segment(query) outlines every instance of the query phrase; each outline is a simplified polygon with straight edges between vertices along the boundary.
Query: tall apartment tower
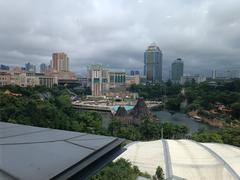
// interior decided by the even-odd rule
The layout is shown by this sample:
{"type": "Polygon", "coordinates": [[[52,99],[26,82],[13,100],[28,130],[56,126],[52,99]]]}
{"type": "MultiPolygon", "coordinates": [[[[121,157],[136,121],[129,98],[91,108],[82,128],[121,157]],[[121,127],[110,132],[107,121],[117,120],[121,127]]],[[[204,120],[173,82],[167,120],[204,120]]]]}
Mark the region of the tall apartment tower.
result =
{"type": "Polygon", "coordinates": [[[97,65],[91,65],[88,69],[88,81],[89,85],[91,88],[91,92],[93,96],[101,96],[108,92],[109,88],[109,73],[107,69],[106,69],[101,65],[95,64],[97,65]]]}
{"type": "Polygon", "coordinates": [[[60,53],[53,53],[52,56],[52,66],[53,70],[57,71],[58,72],[68,72],[69,70],[69,59],[67,55],[68,54],[66,54],[62,52],[60,53]]]}
{"type": "Polygon", "coordinates": [[[217,75],[217,72],[214,68],[212,71],[212,79],[216,79],[217,75]]]}
{"type": "Polygon", "coordinates": [[[36,66],[32,64],[29,62],[25,64],[25,67],[26,71],[33,72],[35,73],[36,71],[36,66]]]}
{"type": "Polygon", "coordinates": [[[41,63],[40,66],[40,73],[46,73],[46,72],[48,68],[48,67],[45,63],[41,63]]]}
{"type": "Polygon", "coordinates": [[[176,83],[180,83],[181,77],[183,76],[184,64],[181,58],[176,59],[172,64],[171,69],[172,76],[171,74],[171,76],[172,82],[176,83]]]}
{"type": "Polygon", "coordinates": [[[153,83],[157,83],[162,81],[162,53],[159,47],[154,43],[152,43],[144,53],[144,74],[146,77],[147,82],[153,83]]]}

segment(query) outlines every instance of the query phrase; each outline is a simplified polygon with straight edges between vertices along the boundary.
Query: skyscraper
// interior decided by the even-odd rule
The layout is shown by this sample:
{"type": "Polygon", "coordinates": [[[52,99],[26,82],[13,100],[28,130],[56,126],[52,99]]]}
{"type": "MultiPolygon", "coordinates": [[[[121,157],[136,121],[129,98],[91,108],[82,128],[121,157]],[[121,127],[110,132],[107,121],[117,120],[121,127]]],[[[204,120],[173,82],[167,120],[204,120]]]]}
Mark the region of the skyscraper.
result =
{"type": "Polygon", "coordinates": [[[213,71],[212,69],[212,79],[216,79],[217,70],[216,72],[215,68],[213,71]]]}
{"type": "Polygon", "coordinates": [[[69,70],[69,60],[68,56],[64,53],[63,52],[61,53],[53,53],[52,56],[52,66],[53,70],[57,71],[58,72],[68,72],[69,70]]]}
{"type": "Polygon", "coordinates": [[[159,47],[154,43],[152,43],[144,53],[144,75],[146,76],[146,80],[149,82],[154,83],[161,82],[162,80],[162,53],[159,47]]]}
{"type": "Polygon", "coordinates": [[[25,64],[25,70],[31,72],[36,72],[36,66],[32,64],[29,62],[25,64]]]}
{"type": "Polygon", "coordinates": [[[40,63],[40,73],[46,73],[48,66],[46,64],[42,63],[41,65],[40,63]]]}
{"type": "Polygon", "coordinates": [[[181,78],[183,75],[184,64],[181,58],[176,59],[172,64],[171,69],[172,74],[172,78],[171,78],[174,83],[179,83],[181,79],[181,78]]]}
{"type": "Polygon", "coordinates": [[[106,69],[101,65],[95,64],[97,65],[91,65],[88,69],[88,82],[91,88],[92,95],[95,96],[101,96],[105,94],[109,89],[109,79],[108,70],[106,69]]]}

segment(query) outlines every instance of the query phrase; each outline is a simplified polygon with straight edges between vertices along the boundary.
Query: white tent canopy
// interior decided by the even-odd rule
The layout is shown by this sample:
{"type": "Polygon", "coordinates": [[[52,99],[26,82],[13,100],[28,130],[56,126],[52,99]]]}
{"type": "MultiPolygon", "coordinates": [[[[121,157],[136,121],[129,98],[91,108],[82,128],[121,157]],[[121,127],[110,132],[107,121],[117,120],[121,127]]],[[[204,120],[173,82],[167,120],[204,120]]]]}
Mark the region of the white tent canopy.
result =
{"type": "Polygon", "coordinates": [[[231,145],[212,143],[199,143],[194,141],[188,140],[157,140],[159,141],[140,142],[136,142],[126,146],[127,150],[117,158],[124,158],[129,160],[133,164],[138,166],[141,171],[154,175],[157,167],[159,166],[163,168],[164,173],[166,179],[176,179],[213,180],[223,180],[240,179],[240,149],[231,145]]]}

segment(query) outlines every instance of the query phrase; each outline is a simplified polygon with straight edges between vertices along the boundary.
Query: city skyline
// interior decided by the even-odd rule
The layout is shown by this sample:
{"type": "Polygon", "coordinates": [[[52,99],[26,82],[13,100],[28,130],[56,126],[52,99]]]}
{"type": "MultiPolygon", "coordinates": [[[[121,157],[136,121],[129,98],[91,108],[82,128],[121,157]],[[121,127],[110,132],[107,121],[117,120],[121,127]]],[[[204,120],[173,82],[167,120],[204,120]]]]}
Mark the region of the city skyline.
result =
{"type": "Polygon", "coordinates": [[[191,72],[192,68],[198,73],[215,69],[220,69],[236,67],[240,67],[239,54],[239,47],[238,42],[240,29],[239,20],[240,14],[238,10],[240,6],[240,2],[236,0],[225,1],[221,0],[183,1],[152,1],[138,0],[129,2],[125,0],[114,2],[107,0],[102,2],[94,1],[64,1],[66,0],[48,2],[48,1],[35,2],[28,0],[22,2],[11,1],[1,2],[0,11],[1,16],[0,33],[4,35],[0,37],[0,64],[20,65],[30,62],[34,64],[40,63],[48,63],[51,58],[51,52],[66,52],[72,61],[70,69],[77,73],[81,73],[85,71],[87,65],[96,63],[109,64],[115,68],[126,68],[126,64],[129,69],[143,70],[143,58],[142,53],[145,49],[147,45],[154,41],[157,43],[164,54],[163,69],[163,76],[168,76],[171,62],[178,57],[183,58],[186,64],[186,72],[191,72]]]}

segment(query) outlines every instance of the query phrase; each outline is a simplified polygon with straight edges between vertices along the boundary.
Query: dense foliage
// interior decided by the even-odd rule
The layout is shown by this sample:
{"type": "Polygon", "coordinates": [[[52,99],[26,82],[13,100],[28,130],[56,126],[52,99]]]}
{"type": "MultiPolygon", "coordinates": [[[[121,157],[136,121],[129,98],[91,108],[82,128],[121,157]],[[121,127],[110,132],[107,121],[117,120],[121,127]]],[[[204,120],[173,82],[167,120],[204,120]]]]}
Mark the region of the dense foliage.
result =
{"type": "Polygon", "coordinates": [[[127,89],[131,92],[134,92],[139,93],[139,96],[142,97],[147,100],[162,100],[163,96],[174,97],[179,94],[181,90],[181,86],[176,84],[166,83],[167,84],[162,83],[164,84],[157,84],[141,85],[143,84],[136,85],[132,85],[127,89]]]}
{"type": "Polygon", "coordinates": [[[132,85],[128,90],[131,92],[136,92],[138,93],[140,97],[142,97],[147,100],[158,100],[162,101],[166,101],[166,109],[170,109],[175,111],[179,111],[180,109],[180,104],[183,100],[183,98],[180,93],[182,88],[183,87],[178,84],[172,84],[171,81],[166,82],[168,83],[157,84],[141,85],[143,84],[136,85],[132,85]],[[166,96],[167,98],[167,102],[166,100],[166,96]]]}
{"type": "Polygon", "coordinates": [[[152,140],[161,138],[161,129],[164,128],[163,135],[164,138],[184,138],[188,132],[187,127],[166,123],[162,124],[158,122],[152,122],[146,119],[140,125],[124,125],[119,122],[113,120],[108,129],[102,128],[102,118],[99,113],[91,111],[83,112],[79,112],[74,109],[71,104],[70,95],[68,89],[61,87],[55,87],[51,89],[42,87],[26,88],[22,88],[15,86],[8,86],[0,88],[0,108],[1,106],[0,117],[2,121],[36,126],[60,129],[68,130],[91,133],[106,135],[110,135],[128,139],[131,140],[152,140]],[[10,96],[3,93],[7,90],[16,93],[22,93],[21,97],[10,96]]]}
{"type": "MultiPolygon", "coordinates": [[[[194,83],[188,83],[183,86],[173,84],[169,81],[164,84],[150,85],[146,86],[142,85],[133,85],[128,89],[133,92],[138,92],[140,96],[142,96],[150,100],[160,100],[166,93],[167,99],[165,99],[165,107],[170,110],[179,111],[181,102],[185,101],[186,99],[188,104],[185,110],[187,111],[197,111],[198,115],[209,120],[216,119],[224,122],[226,127],[217,131],[203,129],[193,134],[192,138],[197,141],[206,142],[212,142],[225,143],[234,145],[239,146],[240,140],[240,80],[232,80],[228,81],[206,82],[200,84],[194,83]],[[226,111],[218,109],[217,104],[221,104],[225,107],[226,111]],[[180,92],[184,89],[184,91],[180,92]]],[[[144,139],[139,136],[144,133],[149,128],[145,127],[143,133],[139,127],[135,128],[130,126],[128,127],[124,127],[118,128],[115,132],[116,135],[120,136],[124,134],[131,139],[135,140],[139,138],[144,139]],[[129,132],[134,132],[132,134],[129,132]]],[[[168,130],[168,125],[165,125],[164,130],[164,137],[169,138],[174,138],[177,132],[172,129],[169,134],[165,135],[168,130]],[[175,134],[170,134],[173,132],[175,134]]],[[[148,138],[153,139],[158,136],[159,132],[155,131],[153,127],[153,132],[148,132],[148,138]]],[[[158,126],[156,129],[160,129],[164,124],[158,126]]],[[[177,131],[182,130],[178,126],[177,131]]],[[[170,124],[171,127],[175,125],[170,124]]]]}
{"type": "Polygon", "coordinates": [[[93,133],[102,134],[106,131],[102,127],[102,121],[101,116],[99,116],[97,112],[85,112],[79,113],[73,109],[71,104],[70,97],[69,93],[66,88],[56,87],[49,89],[44,87],[26,88],[22,88],[15,86],[11,86],[7,87],[2,87],[0,91],[0,117],[1,121],[24,124],[36,126],[53,128],[60,129],[77,131],[93,133]],[[20,97],[5,95],[4,93],[6,89],[12,92],[16,93],[20,93],[23,95],[20,97]]]}
{"type": "Polygon", "coordinates": [[[176,139],[185,138],[188,132],[188,128],[186,126],[173,124],[171,123],[166,123],[152,122],[147,119],[146,118],[143,122],[138,125],[124,125],[117,121],[113,121],[110,125],[108,129],[110,135],[119,137],[124,138],[135,141],[142,140],[154,140],[161,139],[162,133],[161,131],[163,130],[163,138],[170,139],[176,139]]]}
{"type": "Polygon", "coordinates": [[[229,144],[233,145],[238,146],[240,147],[240,128],[225,128],[217,131],[210,131],[206,129],[201,129],[197,132],[192,135],[192,139],[196,141],[203,142],[212,142],[229,144]]]}
{"type": "Polygon", "coordinates": [[[149,174],[140,172],[140,171],[137,166],[133,166],[131,163],[126,160],[121,158],[122,159],[118,159],[116,162],[112,162],[108,165],[102,170],[97,174],[90,179],[93,180],[136,180],[138,176],[146,177],[147,178],[151,178],[151,176],[149,174]]]}
{"type": "Polygon", "coordinates": [[[240,80],[232,80],[234,81],[224,82],[220,81],[215,84],[214,85],[208,82],[202,83],[198,85],[193,85],[185,87],[185,96],[188,100],[189,106],[188,105],[189,110],[204,109],[208,110],[214,108],[216,104],[216,103],[220,103],[231,109],[231,115],[235,118],[240,118],[240,80]]]}

